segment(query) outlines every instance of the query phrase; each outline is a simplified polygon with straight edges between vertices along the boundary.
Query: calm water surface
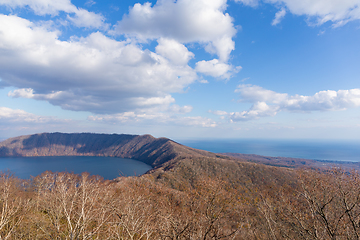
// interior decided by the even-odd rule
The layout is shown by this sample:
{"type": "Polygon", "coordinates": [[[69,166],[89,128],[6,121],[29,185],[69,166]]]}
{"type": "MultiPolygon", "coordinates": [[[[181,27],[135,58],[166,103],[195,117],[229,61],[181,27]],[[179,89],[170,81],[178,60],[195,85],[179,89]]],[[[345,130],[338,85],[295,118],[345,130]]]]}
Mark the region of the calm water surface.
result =
{"type": "Polygon", "coordinates": [[[345,140],[341,141],[329,140],[274,140],[252,139],[237,139],[235,140],[180,140],[178,142],[187,146],[217,153],[222,153],[229,152],[233,153],[254,154],[275,157],[289,157],[322,160],[351,161],[360,161],[360,140],[355,141],[345,140]]]}
{"type": "Polygon", "coordinates": [[[88,172],[94,175],[99,175],[107,179],[113,179],[120,176],[131,176],[140,175],[151,169],[152,167],[142,162],[129,159],[105,157],[72,156],[62,156],[58,157],[32,157],[4,158],[0,158],[0,170],[4,171],[9,170],[17,176],[24,179],[28,179],[31,176],[36,176],[47,170],[58,172],[64,171],[76,173],[88,172]]]}

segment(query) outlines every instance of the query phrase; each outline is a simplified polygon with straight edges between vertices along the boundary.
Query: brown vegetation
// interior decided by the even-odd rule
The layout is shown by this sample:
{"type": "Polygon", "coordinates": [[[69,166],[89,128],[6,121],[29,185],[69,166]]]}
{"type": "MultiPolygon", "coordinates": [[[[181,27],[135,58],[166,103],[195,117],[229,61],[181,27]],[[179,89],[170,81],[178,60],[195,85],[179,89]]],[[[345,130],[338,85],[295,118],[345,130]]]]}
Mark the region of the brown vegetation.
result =
{"type": "Polygon", "coordinates": [[[337,169],[325,172],[317,172],[313,170],[297,170],[280,179],[280,175],[289,170],[279,169],[280,173],[276,173],[276,168],[262,165],[244,166],[246,171],[257,170],[263,173],[256,176],[249,172],[241,181],[241,175],[235,183],[233,176],[223,179],[218,176],[206,176],[201,174],[191,180],[191,184],[180,178],[175,190],[171,181],[160,180],[151,175],[136,177],[120,178],[116,181],[105,181],[99,177],[86,174],[55,173],[47,172],[28,181],[18,179],[8,174],[1,174],[0,217],[0,239],[205,239],[358,239],[360,232],[360,175],[355,172],[346,172],[337,169]],[[276,174],[279,174],[277,182],[272,179],[276,174]]]}

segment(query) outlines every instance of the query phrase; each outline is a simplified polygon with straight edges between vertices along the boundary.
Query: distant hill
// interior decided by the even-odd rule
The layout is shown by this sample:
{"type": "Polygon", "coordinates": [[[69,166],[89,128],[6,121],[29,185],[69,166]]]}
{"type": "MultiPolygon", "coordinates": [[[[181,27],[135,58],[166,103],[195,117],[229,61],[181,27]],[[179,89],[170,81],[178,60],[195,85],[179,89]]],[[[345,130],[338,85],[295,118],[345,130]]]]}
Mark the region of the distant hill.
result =
{"type": "Polygon", "coordinates": [[[230,153],[220,153],[223,155],[243,161],[265,164],[266,165],[282,167],[293,168],[299,168],[308,167],[317,169],[318,168],[325,168],[340,167],[346,169],[351,169],[360,170],[360,162],[341,161],[323,160],[302,159],[300,158],[278,157],[274,157],[264,156],[252,154],[230,153]]]}
{"type": "Polygon", "coordinates": [[[135,159],[141,161],[154,167],[158,166],[165,162],[175,159],[179,157],[194,156],[216,156],[216,154],[200,150],[193,149],[182,145],[166,138],[155,138],[150,135],[106,134],[84,133],[42,133],[38,134],[17,137],[8,139],[0,143],[0,157],[15,157],[46,156],[100,156],[117,157],[135,159]]]}

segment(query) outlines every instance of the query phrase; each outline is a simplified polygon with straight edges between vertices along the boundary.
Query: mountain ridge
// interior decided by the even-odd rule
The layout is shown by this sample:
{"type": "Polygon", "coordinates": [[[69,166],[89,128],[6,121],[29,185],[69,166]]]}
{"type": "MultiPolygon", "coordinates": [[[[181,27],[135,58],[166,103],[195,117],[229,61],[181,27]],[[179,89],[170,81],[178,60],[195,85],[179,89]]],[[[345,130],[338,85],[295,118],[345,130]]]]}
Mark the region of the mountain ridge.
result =
{"type": "Polygon", "coordinates": [[[194,149],[187,147],[167,138],[156,138],[150,135],[109,134],[89,133],[62,133],[57,132],[53,133],[42,133],[30,135],[26,135],[8,139],[0,143],[0,157],[21,157],[44,156],[99,156],[128,158],[141,161],[154,167],[159,166],[164,163],[182,156],[211,156],[215,158],[216,154],[201,150],[194,149]]]}

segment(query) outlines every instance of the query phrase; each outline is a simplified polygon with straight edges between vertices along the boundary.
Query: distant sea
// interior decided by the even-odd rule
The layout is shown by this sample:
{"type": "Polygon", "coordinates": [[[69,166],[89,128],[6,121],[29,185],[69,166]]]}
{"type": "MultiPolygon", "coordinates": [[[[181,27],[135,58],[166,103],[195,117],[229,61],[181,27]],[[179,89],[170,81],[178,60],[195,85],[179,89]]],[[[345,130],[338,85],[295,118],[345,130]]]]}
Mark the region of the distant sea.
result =
{"type": "Polygon", "coordinates": [[[347,140],[287,140],[241,139],[234,140],[182,140],[176,141],[182,144],[190,147],[204,150],[216,153],[224,153],[229,152],[233,153],[254,154],[265,156],[278,157],[285,157],[300,158],[318,160],[349,161],[357,162],[360,161],[360,140],[353,141],[347,140]]]}

